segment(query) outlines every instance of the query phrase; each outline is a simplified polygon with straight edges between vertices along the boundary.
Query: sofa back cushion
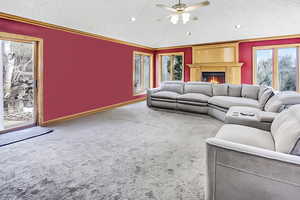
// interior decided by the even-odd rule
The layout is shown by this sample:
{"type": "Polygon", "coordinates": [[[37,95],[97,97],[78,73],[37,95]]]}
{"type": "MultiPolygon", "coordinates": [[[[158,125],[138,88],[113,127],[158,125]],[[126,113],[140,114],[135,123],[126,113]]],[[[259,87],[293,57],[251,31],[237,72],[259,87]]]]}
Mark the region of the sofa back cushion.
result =
{"type": "Polygon", "coordinates": [[[256,100],[258,100],[258,96],[260,88],[258,85],[242,84],[242,97],[249,98],[256,100]]]}
{"type": "Polygon", "coordinates": [[[271,132],[275,143],[275,147],[276,151],[284,153],[291,153],[297,143],[297,142],[300,137],[300,105],[295,105],[290,107],[290,108],[283,111],[275,117],[275,118],[271,126],[271,132]]]}
{"type": "Polygon", "coordinates": [[[213,91],[213,96],[228,96],[228,84],[214,84],[212,85],[213,91]]]}
{"type": "Polygon", "coordinates": [[[285,109],[291,107],[291,106],[296,104],[300,104],[300,94],[296,92],[289,91],[285,91],[283,92],[279,92],[277,93],[268,100],[265,106],[265,111],[270,112],[280,112],[285,109]]]}
{"type": "Polygon", "coordinates": [[[162,83],[161,88],[160,90],[163,91],[168,91],[175,92],[181,94],[183,94],[184,86],[184,82],[180,81],[166,81],[162,83]]]}
{"type": "Polygon", "coordinates": [[[240,85],[236,84],[228,84],[228,96],[237,97],[241,97],[242,85],[238,84],[240,85]]]}
{"type": "Polygon", "coordinates": [[[265,106],[268,101],[274,94],[273,89],[269,87],[265,86],[260,86],[259,94],[258,96],[259,106],[261,110],[264,110],[265,106]]]}
{"type": "Polygon", "coordinates": [[[212,87],[212,83],[204,82],[187,82],[189,83],[185,83],[184,89],[184,93],[200,93],[208,96],[212,96],[213,94],[212,87]]]}

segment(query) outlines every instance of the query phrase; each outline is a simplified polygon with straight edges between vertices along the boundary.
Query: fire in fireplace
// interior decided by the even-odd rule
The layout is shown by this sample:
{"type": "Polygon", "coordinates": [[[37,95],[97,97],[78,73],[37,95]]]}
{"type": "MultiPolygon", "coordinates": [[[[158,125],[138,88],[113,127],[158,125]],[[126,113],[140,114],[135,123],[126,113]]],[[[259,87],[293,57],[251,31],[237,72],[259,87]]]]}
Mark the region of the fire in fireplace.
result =
{"type": "Polygon", "coordinates": [[[206,82],[217,83],[225,83],[225,72],[202,72],[202,81],[206,82]]]}

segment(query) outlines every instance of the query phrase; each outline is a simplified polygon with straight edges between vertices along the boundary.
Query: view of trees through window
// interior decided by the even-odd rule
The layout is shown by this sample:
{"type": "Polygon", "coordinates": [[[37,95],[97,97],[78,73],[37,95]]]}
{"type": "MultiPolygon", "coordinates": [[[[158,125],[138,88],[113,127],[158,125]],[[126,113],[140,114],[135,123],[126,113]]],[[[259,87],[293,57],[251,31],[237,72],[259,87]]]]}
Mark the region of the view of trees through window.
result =
{"type": "Polygon", "coordinates": [[[135,53],[134,56],[134,93],[137,94],[145,92],[146,89],[151,87],[151,57],[152,56],[141,53],[135,53]]]}
{"type": "Polygon", "coordinates": [[[256,59],[257,63],[256,76],[257,84],[261,85],[272,86],[272,82],[273,66],[273,51],[268,49],[269,50],[257,50],[256,53],[256,59]]]}
{"type": "Polygon", "coordinates": [[[279,49],[278,50],[278,57],[279,61],[278,65],[279,71],[279,82],[280,90],[283,91],[296,91],[297,89],[297,75],[298,69],[297,64],[298,66],[297,52],[297,48],[281,48],[279,49]]]}
{"type": "Polygon", "coordinates": [[[0,92],[1,93],[0,104],[2,105],[0,109],[1,121],[0,123],[1,129],[13,128],[21,125],[25,125],[34,122],[34,43],[13,42],[13,41],[0,40],[0,62],[2,74],[2,84],[0,92]]]}
{"type": "Polygon", "coordinates": [[[286,48],[282,48],[260,49],[256,50],[256,83],[260,85],[265,85],[273,87],[281,91],[298,91],[298,67],[298,47],[288,47],[286,48]],[[272,81],[276,80],[277,84],[272,81]],[[273,61],[276,60],[276,62],[273,61]]]}
{"type": "Polygon", "coordinates": [[[161,58],[161,73],[162,73],[161,77],[161,81],[174,80],[182,80],[183,78],[183,56],[181,55],[162,55],[161,58]]]}

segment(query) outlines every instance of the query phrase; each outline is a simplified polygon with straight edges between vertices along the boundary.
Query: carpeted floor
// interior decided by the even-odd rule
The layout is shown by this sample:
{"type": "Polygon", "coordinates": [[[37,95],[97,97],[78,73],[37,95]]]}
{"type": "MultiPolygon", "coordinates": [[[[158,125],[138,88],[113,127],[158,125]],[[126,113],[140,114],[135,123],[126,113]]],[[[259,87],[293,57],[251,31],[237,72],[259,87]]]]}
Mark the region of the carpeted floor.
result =
{"type": "Polygon", "coordinates": [[[183,114],[152,110],[146,107],[145,102],[141,102],[83,118],[70,121],[53,126],[53,133],[0,148],[0,199],[11,200],[23,199],[28,200],[60,200],[64,199],[93,200],[200,200],[204,199],[205,171],[205,139],[215,135],[223,123],[205,115],[183,114]]]}

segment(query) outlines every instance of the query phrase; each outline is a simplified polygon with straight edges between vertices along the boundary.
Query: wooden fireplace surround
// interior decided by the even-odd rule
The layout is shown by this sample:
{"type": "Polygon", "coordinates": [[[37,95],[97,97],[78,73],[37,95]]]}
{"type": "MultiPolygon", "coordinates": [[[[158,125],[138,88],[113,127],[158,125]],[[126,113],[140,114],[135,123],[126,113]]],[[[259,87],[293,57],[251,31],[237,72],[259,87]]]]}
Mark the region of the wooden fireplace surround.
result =
{"type": "Polygon", "coordinates": [[[241,84],[241,68],[243,64],[238,62],[239,57],[238,52],[238,43],[228,43],[224,44],[209,45],[195,46],[193,48],[193,64],[189,64],[190,70],[190,81],[202,81],[202,72],[225,72],[225,82],[233,84],[241,84]]]}

